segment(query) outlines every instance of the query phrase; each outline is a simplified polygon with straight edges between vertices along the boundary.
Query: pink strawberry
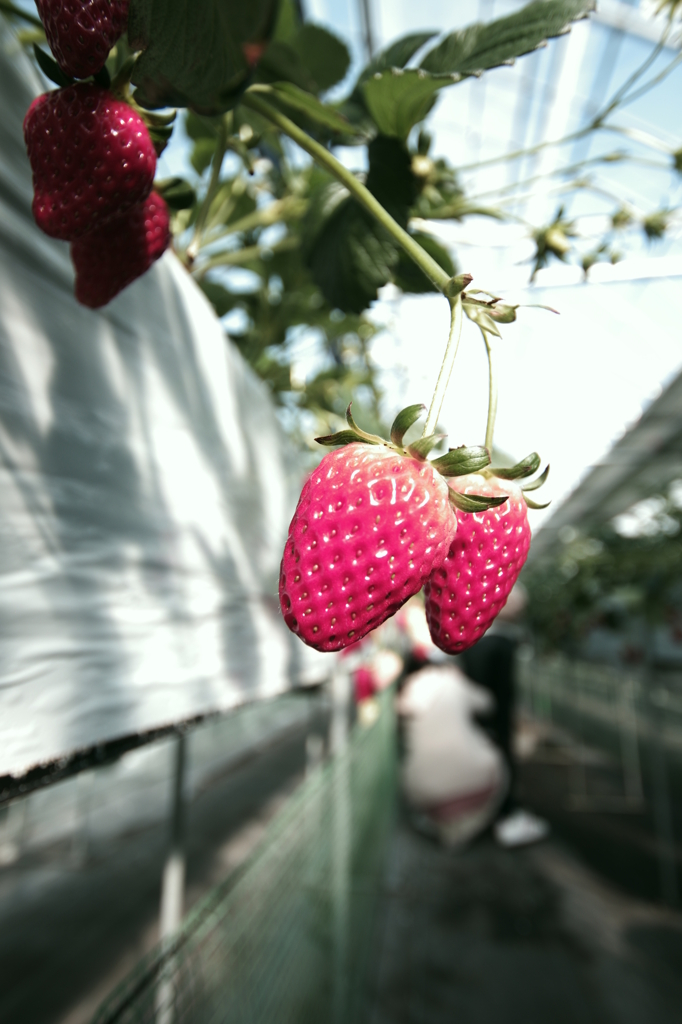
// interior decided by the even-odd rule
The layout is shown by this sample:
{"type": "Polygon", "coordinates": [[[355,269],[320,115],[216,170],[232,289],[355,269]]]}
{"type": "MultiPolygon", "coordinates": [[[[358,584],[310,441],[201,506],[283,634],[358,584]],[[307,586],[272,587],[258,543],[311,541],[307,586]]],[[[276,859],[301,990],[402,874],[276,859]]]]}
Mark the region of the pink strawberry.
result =
{"type": "Polygon", "coordinates": [[[106,90],[90,83],[79,83],[42,95],[32,102],[24,122],[24,133],[33,175],[34,193],[33,210],[36,223],[48,235],[71,242],[145,199],[151,190],[156,166],[156,154],[145,124],[132,108],[106,90]]]}
{"type": "Polygon", "coordinates": [[[528,523],[526,501],[518,484],[511,481],[471,475],[458,478],[449,485],[455,492],[496,497],[508,494],[508,500],[497,507],[478,512],[457,512],[458,532],[450,546],[444,563],[432,573],[424,589],[426,614],[432,639],[439,648],[450,654],[457,654],[472,646],[487,630],[504,605],[527,557],[530,544],[530,528],[528,523]]]}
{"type": "Polygon", "coordinates": [[[58,64],[65,73],[76,78],[85,78],[98,72],[104,66],[110,50],[126,29],[129,0],[36,0],[37,10],[44,27],[47,40],[58,64]]]}
{"type": "Polygon", "coordinates": [[[147,271],[154,261],[162,255],[169,243],[169,218],[166,203],[156,192],[152,192],[143,202],[135,206],[120,217],[101,226],[71,243],[71,254],[76,272],[75,295],[80,303],[91,308],[98,308],[108,303],[114,296],[147,271]]]}
{"type": "MultiPolygon", "coordinates": [[[[375,443],[351,443],[325,456],[305,483],[289,531],[280,571],[280,603],[286,624],[310,646],[322,651],[335,651],[354,643],[395,613],[408,598],[419,591],[434,569],[441,565],[457,528],[456,517],[450,505],[447,484],[433,464],[400,451],[376,439],[375,443]]],[[[346,443],[326,438],[323,443],[346,443]]]]}

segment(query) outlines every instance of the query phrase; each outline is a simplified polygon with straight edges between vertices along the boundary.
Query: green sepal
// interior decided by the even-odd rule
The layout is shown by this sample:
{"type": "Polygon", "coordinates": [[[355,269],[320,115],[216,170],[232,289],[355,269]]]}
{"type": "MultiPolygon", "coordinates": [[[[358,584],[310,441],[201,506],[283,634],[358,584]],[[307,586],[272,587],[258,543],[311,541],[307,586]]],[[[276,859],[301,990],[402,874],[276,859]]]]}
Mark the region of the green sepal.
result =
{"type": "Polygon", "coordinates": [[[406,450],[410,455],[419,460],[425,460],[431,451],[446,435],[436,433],[420,438],[408,446],[406,450]]]}
{"type": "Polygon", "coordinates": [[[154,189],[165,201],[171,210],[190,209],[196,201],[196,193],[190,184],[182,178],[178,177],[169,177],[171,178],[159,179],[154,182],[154,189]]]}
{"type": "Polygon", "coordinates": [[[517,318],[516,311],[518,307],[502,303],[501,304],[492,306],[489,310],[490,317],[497,323],[508,324],[514,322],[517,318]]]}
{"type": "Polygon", "coordinates": [[[402,446],[404,436],[407,431],[420,417],[426,406],[422,404],[414,404],[403,409],[396,417],[391,427],[390,436],[392,442],[398,447],[402,446]]]}
{"type": "Polygon", "coordinates": [[[525,492],[535,490],[542,486],[547,479],[550,468],[549,463],[541,475],[534,481],[522,487],[522,491],[525,492]]]}
{"type": "Polygon", "coordinates": [[[98,72],[93,75],[93,81],[99,86],[108,90],[111,86],[111,77],[105,64],[98,72]]]}
{"type": "Polygon", "coordinates": [[[507,495],[489,496],[470,494],[462,494],[449,488],[449,499],[451,504],[458,510],[469,513],[484,511],[499,506],[509,499],[507,495]]]}
{"type": "Polygon", "coordinates": [[[33,48],[36,60],[40,68],[49,80],[53,82],[60,87],[66,87],[72,85],[75,80],[64,72],[62,70],[54,59],[42,50],[38,45],[34,43],[33,48]]]}
{"type": "Polygon", "coordinates": [[[540,457],[535,451],[512,467],[508,468],[491,468],[491,473],[501,479],[512,480],[520,479],[530,476],[537,471],[541,463],[540,457]]]}
{"type": "MultiPolygon", "coordinates": [[[[377,435],[367,433],[357,426],[353,418],[351,410],[353,403],[349,403],[346,412],[346,420],[351,431],[357,435],[356,440],[363,441],[374,444],[385,444],[384,439],[377,435]]],[[[345,443],[350,443],[346,441],[345,443]]]]}
{"type": "Polygon", "coordinates": [[[140,107],[142,117],[148,127],[166,127],[173,124],[176,120],[177,116],[177,110],[173,109],[166,113],[160,113],[156,111],[150,111],[140,107]]]}
{"type": "Polygon", "coordinates": [[[442,475],[446,477],[454,477],[478,472],[490,464],[490,455],[487,448],[480,446],[469,447],[461,446],[434,460],[431,465],[442,475]]]}
{"type": "Polygon", "coordinates": [[[369,435],[362,437],[353,430],[343,430],[333,434],[315,438],[316,442],[322,445],[329,446],[341,446],[353,443],[364,443],[377,444],[382,442],[380,440],[369,440],[369,435]]]}
{"type": "Polygon", "coordinates": [[[162,153],[171,138],[173,131],[173,125],[167,126],[149,126],[148,131],[158,157],[162,153]]]}
{"type": "Polygon", "coordinates": [[[525,493],[523,493],[523,497],[528,507],[535,510],[539,510],[547,508],[552,502],[549,502],[542,504],[535,502],[531,499],[527,497],[525,493]]]}
{"type": "Polygon", "coordinates": [[[463,308],[468,318],[483,330],[498,337],[501,337],[499,330],[490,315],[490,308],[487,304],[483,304],[475,301],[463,301],[463,308]]]}

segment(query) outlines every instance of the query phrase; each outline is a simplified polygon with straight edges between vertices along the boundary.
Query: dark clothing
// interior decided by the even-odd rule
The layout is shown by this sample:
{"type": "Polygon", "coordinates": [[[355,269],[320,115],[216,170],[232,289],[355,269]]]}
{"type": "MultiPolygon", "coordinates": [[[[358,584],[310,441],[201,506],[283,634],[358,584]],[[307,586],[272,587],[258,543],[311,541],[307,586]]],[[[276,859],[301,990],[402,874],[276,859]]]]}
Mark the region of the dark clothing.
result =
{"type": "Polygon", "coordinates": [[[513,738],[516,697],[515,672],[515,653],[518,641],[505,635],[486,634],[472,647],[459,656],[458,660],[465,674],[474,682],[489,691],[494,700],[494,706],[489,712],[476,717],[482,727],[502,753],[509,772],[509,788],[505,799],[498,812],[499,818],[507,815],[515,808],[514,789],[516,772],[513,748],[513,738]]]}

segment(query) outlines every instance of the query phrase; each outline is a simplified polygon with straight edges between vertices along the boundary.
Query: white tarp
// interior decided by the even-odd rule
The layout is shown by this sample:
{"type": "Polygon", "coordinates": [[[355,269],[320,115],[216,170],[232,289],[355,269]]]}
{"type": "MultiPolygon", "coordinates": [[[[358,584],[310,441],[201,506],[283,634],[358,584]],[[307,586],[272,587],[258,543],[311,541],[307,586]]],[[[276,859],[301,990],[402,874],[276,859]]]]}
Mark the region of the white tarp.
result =
{"type": "Polygon", "coordinates": [[[291,469],[267,392],[228,343],[208,303],[171,253],[100,314],[76,305],[67,245],[41,235],[32,220],[30,171],[23,144],[22,119],[37,87],[32,69],[0,18],[0,482],[0,774],[15,773],[98,742],[284,691],[296,677],[302,646],[282,625],[276,599],[278,563],[294,498],[291,469]]]}

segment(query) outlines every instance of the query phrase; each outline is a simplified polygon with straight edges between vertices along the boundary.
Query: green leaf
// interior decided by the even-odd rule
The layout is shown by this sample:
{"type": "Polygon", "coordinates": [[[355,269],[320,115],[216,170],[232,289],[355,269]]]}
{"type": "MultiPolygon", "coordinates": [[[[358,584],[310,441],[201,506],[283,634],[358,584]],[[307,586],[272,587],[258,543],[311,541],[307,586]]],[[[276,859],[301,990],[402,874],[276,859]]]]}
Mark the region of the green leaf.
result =
{"type": "Polygon", "coordinates": [[[547,508],[552,503],[550,502],[541,504],[536,502],[531,499],[524,493],[523,496],[525,502],[528,507],[535,510],[541,510],[547,508]]]}
{"type": "Polygon", "coordinates": [[[409,211],[415,201],[417,193],[417,183],[411,168],[411,157],[405,145],[398,139],[380,134],[370,142],[368,149],[369,166],[366,184],[368,189],[401,226],[407,227],[409,211]]]}
{"type": "Polygon", "coordinates": [[[312,95],[317,93],[317,85],[309,71],[291,44],[277,41],[270,44],[261,59],[255,73],[255,80],[260,83],[272,84],[281,81],[291,82],[312,95]]]}
{"type": "Polygon", "coordinates": [[[277,82],[272,85],[274,92],[269,94],[268,98],[276,100],[276,105],[283,105],[304,114],[318,125],[336,133],[347,135],[353,133],[353,127],[347,119],[333,108],[322,103],[310,93],[289,82],[277,82]]]}
{"type": "Polygon", "coordinates": [[[179,177],[172,177],[154,181],[154,188],[162,197],[170,208],[174,210],[187,209],[193,206],[196,201],[196,194],[190,183],[179,177]]]}
{"type": "Polygon", "coordinates": [[[192,141],[197,141],[201,139],[209,139],[215,141],[217,138],[220,118],[209,118],[198,115],[193,111],[189,110],[186,115],[184,124],[186,133],[192,141]]]}
{"type": "Polygon", "coordinates": [[[374,57],[361,73],[358,80],[359,85],[378,72],[392,68],[403,68],[419,49],[439,33],[429,31],[414,34],[410,34],[399,39],[374,57]]]}
{"type": "Polygon", "coordinates": [[[378,289],[392,279],[393,269],[398,259],[396,247],[388,234],[350,197],[345,189],[332,182],[313,193],[310,205],[303,222],[304,256],[313,278],[330,305],[345,312],[361,313],[377,298],[378,289]]]}
{"type": "Polygon", "coordinates": [[[233,293],[221,285],[203,278],[198,283],[209,301],[213,306],[217,316],[221,318],[239,304],[241,296],[233,293]]]}
{"type": "MultiPolygon", "coordinates": [[[[398,255],[398,263],[393,276],[394,283],[404,292],[418,294],[437,291],[435,286],[416,263],[400,248],[398,255]]],[[[415,231],[410,232],[415,239],[442,268],[451,277],[455,276],[457,269],[448,251],[431,234],[415,231]]]]}
{"type": "MultiPolygon", "coordinates": [[[[454,84],[452,76],[434,77],[421,70],[407,70],[393,69],[375,73],[360,86],[366,107],[382,134],[406,140],[413,126],[424,119],[434,105],[437,92],[446,85],[454,84]]],[[[454,80],[459,81],[459,75],[454,80]]]]}
{"type": "Polygon", "coordinates": [[[192,165],[200,176],[210,164],[215,152],[216,144],[216,140],[209,138],[200,138],[194,144],[190,158],[192,165]]]}
{"type": "Polygon", "coordinates": [[[491,508],[498,507],[508,500],[508,496],[504,495],[496,496],[491,496],[468,494],[462,494],[449,488],[449,498],[452,505],[460,511],[471,513],[485,511],[491,508]]]}
{"type": "Polygon", "coordinates": [[[433,74],[457,73],[463,76],[475,74],[507,63],[542,46],[548,39],[566,33],[572,22],[587,17],[595,8],[595,0],[535,0],[528,5],[508,16],[486,24],[475,24],[449,35],[423,59],[420,68],[433,74]]]}
{"type": "Polygon", "coordinates": [[[52,57],[47,54],[38,46],[34,42],[33,47],[36,60],[40,68],[48,79],[60,87],[66,87],[74,83],[74,79],[69,76],[63,71],[52,57]]]}
{"type": "Polygon", "coordinates": [[[514,480],[530,476],[538,470],[541,461],[539,456],[535,451],[512,467],[508,468],[492,468],[491,472],[500,479],[514,480]]]}
{"type": "Polygon", "coordinates": [[[333,434],[315,438],[316,443],[331,447],[345,445],[353,443],[363,443],[376,444],[381,443],[378,441],[368,440],[359,436],[354,430],[344,430],[333,434]]]}
{"type": "Polygon", "coordinates": [[[345,43],[323,27],[308,23],[302,27],[290,44],[316,83],[318,92],[323,92],[343,80],[350,65],[350,55],[345,43]]]}
{"type": "Polygon", "coordinates": [[[532,491],[537,489],[543,485],[547,479],[550,468],[549,463],[541,475],[534,481],[522,487],[522,492],[532,491]]]}
{"type": "Polygon", "coordinates": [[[425,405],[420,403],[409,406],[398,413],[391,427],[390,436],[392,442],[398,447],[402,446],[404,436],[407,431],[421,416],[426,409],[425,405]]]}
{"type": "Polygon", "coordinates": [[[143,50],[135,65],[131,81],[137,88],[135,101],[146,107],[189,106],[202,113],[212,114],[222,112],[234,106],[252,73],[243,49],[245,45],[264,42],[269,38],[276,12],[276,0],[250,0],[249,4],[236,0],[204,0],[198,5],[183,0],[131,0],[128,23],[128,36],[132,50],[143,50]]]}
{"type": "Polygon", "coordinates": [[[436,447],[439,443],[446,435],[436,433],[420,438],[407,447],[409,454],[420,461],[425,459],[434,447],[436,447]]]}
{"type": "Polygon", "coordinates": [[[463,446],[452,450],[432,462],[433,467],[442,475],[446,477],[452,477],[479,472],[490,464],[490,455],[487,448],[480,446],[467,447],[463,446]]]}

